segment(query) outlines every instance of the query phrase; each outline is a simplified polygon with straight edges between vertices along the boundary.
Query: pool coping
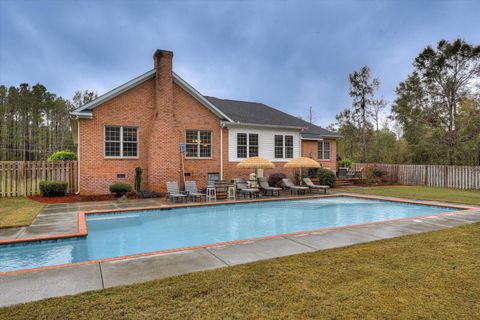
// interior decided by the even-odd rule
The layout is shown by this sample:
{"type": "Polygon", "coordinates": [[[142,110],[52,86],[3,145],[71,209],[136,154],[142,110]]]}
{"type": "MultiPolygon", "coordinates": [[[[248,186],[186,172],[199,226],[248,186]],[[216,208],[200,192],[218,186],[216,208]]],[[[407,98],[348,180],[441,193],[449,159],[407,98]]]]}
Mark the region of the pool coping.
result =
{"type": "Polygon", "coordinates": [[[252,238],[185,247],[161,250],[115,257],[91,260],[33,268],[0,272],[0,275],[12,275],[37,271],[61,268],[113,261],[144,257],[205,248],[217,247],[285,237],[308,234],[348,228],[382,224],[400,221],[405,221],[445,215],[452,215],[458,213],[473,211],[479,211],[480,207],[462,205],[437,202],[396,198],[380,196],[364,195],[344,193],[336,193],[338,194],[315,195],[293,197],[286,197],[229,201],[177,204],[157,206],[84,211],[78,213],[78,231],[73,233],[57,234],[46,236],[0,240],[0,246],[3,245],[73,238],[84,237],[88,236],[88,231],[86,219],[87,215],[114,213],[136,211],[159,210],[168,210],[177,208],[194,207],[212,206],[247,203],[298,200],[339,197],[345,197],[396,202],[420,205],[434,206],[455,209],[457,210],[417,216],[364,223],[310,230],[252,238]]]}

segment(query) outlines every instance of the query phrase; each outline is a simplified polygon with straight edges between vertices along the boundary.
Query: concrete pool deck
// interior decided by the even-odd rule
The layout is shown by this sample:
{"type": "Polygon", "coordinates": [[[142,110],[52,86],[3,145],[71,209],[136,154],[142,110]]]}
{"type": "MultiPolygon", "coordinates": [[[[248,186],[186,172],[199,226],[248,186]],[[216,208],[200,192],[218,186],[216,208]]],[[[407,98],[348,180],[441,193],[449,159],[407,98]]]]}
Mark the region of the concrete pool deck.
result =
{"type": "MultiPolygon", "coordinates": [[[[480,209],[470,206],[463,206],[472,209],[457,212],[414,218],[321,230],[288,235],[268,237],[260,240],[240,241],[225,245],[217,245],[173,252],[127,258],[123,259],[88,262],[62,267],[0,275],[0,306],[4,306],[47,298],[135,283],[187,273],[224,267],[261,260],[326,249],[412,234],[431,231],[468,224],[480,221],[480,209]]],[[[94,210],[109,210],[145,207],[157,207],[166,203],[155,199],[134,200],[126,203],[106,202],[48,205],[39,215],[31,226],[11,232],[0,230],[0,240],[8,240],[77,232],[78,224],[76,218],[79,212],[94,210]]],[[[425,204],[454,206],[458,205],[429,201],[421,201],[425,204]]],[[[412,200],[381,197],[372,197],[378,199],[408,201],[412,200]]]]}

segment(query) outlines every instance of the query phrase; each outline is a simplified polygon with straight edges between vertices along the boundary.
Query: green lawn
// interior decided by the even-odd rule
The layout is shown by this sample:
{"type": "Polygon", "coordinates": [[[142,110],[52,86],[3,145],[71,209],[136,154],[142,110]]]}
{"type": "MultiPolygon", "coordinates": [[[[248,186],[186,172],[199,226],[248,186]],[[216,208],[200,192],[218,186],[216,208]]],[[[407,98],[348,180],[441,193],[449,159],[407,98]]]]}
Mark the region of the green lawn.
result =
{"type": "Polygon", "coordinates": [[[480,267],[480,223],[473,225],[393,239],[264,261],[228,268],[189,274],[145,283],[57,298],[0,309],[0,319],[138,319],[142,318],[205,319],[298,319],[302,318],[395,319],[480,319],[480,267]]]}
{"type": "Polygon", "coordinates": [[[8,197],[6,198],[0,198],[0,228],[17,227],[30,225],[31,223],[44,206],[44,204],[22,197],[8,197]]]}
{"type": "Polygon", "coordinates": [[[447,202],[468,204],[475,205],[480,205],[480,190],[465,190],[457,189],[439,188],[416,186],[380,186],[376,187],[355,187],[351,188],[335,189],[335,191],[342,192],[347,192],[372,195],[397,197],[421,200],[443,201],[447,202]]]}

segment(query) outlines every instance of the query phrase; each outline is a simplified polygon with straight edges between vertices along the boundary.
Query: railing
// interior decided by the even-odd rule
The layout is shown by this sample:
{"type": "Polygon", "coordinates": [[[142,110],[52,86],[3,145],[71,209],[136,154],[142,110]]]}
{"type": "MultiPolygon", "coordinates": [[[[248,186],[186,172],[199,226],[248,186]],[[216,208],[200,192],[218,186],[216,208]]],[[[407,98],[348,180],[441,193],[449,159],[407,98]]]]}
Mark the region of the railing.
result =
{"type": "Polygon", "coordinates": [[[6,197],[27,196],[40,194],[39,185],[40,181],[45,180],[58,180],[68,182],[67,193],[74,193],[77,189],[78,182],[77,179],[77,161],[2,161],[0,164],[0,197],[6,197]]]}
{"type": "Polygon", "coordinates": [[[436,187],[456,188],[465,189],[480,189],[480,166],[458,166],[436,165],[417,165],[389,164],[371,163],[367,164],[363,163],[354,163],[351,169],[358,170],[367,166],[372,166],[384,171],[383,181],[408,185],[422,185],[436,187]]]}

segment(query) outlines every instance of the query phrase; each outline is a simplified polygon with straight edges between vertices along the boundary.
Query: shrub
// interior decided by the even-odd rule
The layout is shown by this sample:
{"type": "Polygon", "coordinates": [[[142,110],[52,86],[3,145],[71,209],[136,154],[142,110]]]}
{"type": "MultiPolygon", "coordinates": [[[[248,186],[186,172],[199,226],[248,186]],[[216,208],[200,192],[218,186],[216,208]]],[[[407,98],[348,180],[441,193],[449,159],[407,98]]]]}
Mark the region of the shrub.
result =
{"type": "Polygon", "coordinates": [[[375,167],[372,166],[368,166],[364,168],[364,172],[363,173],[365,177],[365,182],[370,185],[377,184],[381,183],[381,177],[383,176],[384,172],[381,170],[375,167]]]}
{"type": "Polygon", "coordinates": [[[135,169],[135,189],[137,192],[140,191],[141,186],[142,174],[143,171],[141,167],[137,166],[135,169]]]}
{"type": "Polygon", "coordinates": [[[39,185],[41,194],[44,196],[48,197],[59,196],[63,196],[67,193],[68,183],[64,181],[41,181],[39,185]]]}
{"type": "Polygon", "coordinates": [[[58,152],[54,152],[48,159],[48,161],[58,161],[77,160],[78,158],[76,153],[69,151],[56,151],[58,152]]]}
{"type": "Polygon", "coordinates": [[[285,174],[281,173],[274,173],[269,176],[268,181],[269,185],[275,187],[283,187],[282,179],[287,178],[287,177],[285,174]]]}
{"type": "Polygon", "coordinates": [[[340,161],[339,164],[340,167],[346,167],[351,168],[351,167],[353,163],[353,161],[349,159],[344,159],[340,161]]]}
{"type": "Polygon", "coordinates": [[[110,192],[114,193],[115,195],[115,196],[119,197],[124,195],[132,191],[132,189],[131,185],[124,183],[115,183],[111,185],[110,186],[110,192]]]}
{"type": "Polygon", "coordinates": [[[326,185],[332,188],[335,187],[336,183],[336,176],[334,172],[328,169],[323,168],[319,168],[317,174],[319,180],[319,184],[322,185],[326,185]]]}

